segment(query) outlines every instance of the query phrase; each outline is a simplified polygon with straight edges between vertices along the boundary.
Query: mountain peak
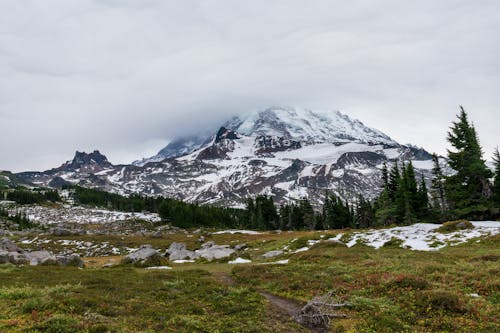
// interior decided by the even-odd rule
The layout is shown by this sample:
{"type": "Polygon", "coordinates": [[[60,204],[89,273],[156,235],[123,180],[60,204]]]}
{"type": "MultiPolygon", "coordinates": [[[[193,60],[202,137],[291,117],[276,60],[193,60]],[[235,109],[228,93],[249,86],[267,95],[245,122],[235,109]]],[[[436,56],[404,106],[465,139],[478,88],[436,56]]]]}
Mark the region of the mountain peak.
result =
{"type": "Polygon", "coordinates": [[[266,142],[266,151],[269,150],[269,144],[278,143],[280,147],[286,147],[290,144],[297,147],[303,144],[324,143],[340,144],[353,142],[369,144],[381,144],[396,147],[401,146],[382,132],[366,126],[361,122],[338,111],[328,110],[313,110],[288,106],[271,106],[264,109],[258,110],[239,116],[233,117],[222,126],[218,132],[204,132],[185,136],[174,139],[155,156],[134,162],[134,165],[142,166],[150,162],[158,162],[168,158],[174,158],[186,155],[211,144],[212,141],[216,143],[222,138],[237,139],[241,136],[259,137],[261,142],[266,142]],[[272,142],[264,137],[275,137],[272,142]]]}
{"type": "Polygon", "coordinates": [[[241,117],[239,123],[232,129],[244,135],[256,135],[275,136],[298,140],[313,142],[322,142],[339,143],[356,141],[356,142],[398,145],[395,141],[380,131],[367,127],[362,123],[338,111],[328,110],[313,110],[302,108],[298,108],[287,106],[273,106],[260,111],[256,111],[241,117]]]}
{"type": "Polygon", "coordinates": [[[95,150],[90,153],[76,151],[73,159],[63,164],[59,169],[67,171],[74,171],[78,170],[86,172],[96,172],[104,169],[113,167],[113,165],[108,161],[107,157],[99,152],[99,150],[95,150]]]}

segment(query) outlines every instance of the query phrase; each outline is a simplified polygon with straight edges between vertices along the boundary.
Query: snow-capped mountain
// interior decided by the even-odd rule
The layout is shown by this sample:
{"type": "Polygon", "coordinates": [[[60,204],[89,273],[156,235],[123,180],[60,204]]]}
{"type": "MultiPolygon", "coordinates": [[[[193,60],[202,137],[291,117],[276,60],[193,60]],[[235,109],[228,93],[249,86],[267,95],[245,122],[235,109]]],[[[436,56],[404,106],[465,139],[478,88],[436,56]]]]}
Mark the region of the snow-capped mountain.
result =
{"type": "Polygon", "coordinates": [[[56,186],[63,182],[68,182],[97,187],[123,194],[138,193],[169,196],[202,203],[214,203],[235,206],[242,205],[246,198],[261,193],[273,195],[277,201],[294,200],[307,196],[314,202],[320,203],[326,191],[351,199],[361,194],[367,197],[373,197],[380,191],[380,169],[384,161],[411,160],[418,172],[428,175],[432,166],[431,156],[425,150],[408,145],[401,145],[380,131],[368,127],[337,111],[317,111],[287,107],[272,107],[267,109],[231,119],[211,135],[197,134],[174,140],[154,157],[129,165],[115,166],[102,162],[97,169],[92,161],[96,161],[95,152],[84,157],[78,152],[74,159],[60,167],[44,172],[18,174],[23,178],[35,183],[56,186]]]}

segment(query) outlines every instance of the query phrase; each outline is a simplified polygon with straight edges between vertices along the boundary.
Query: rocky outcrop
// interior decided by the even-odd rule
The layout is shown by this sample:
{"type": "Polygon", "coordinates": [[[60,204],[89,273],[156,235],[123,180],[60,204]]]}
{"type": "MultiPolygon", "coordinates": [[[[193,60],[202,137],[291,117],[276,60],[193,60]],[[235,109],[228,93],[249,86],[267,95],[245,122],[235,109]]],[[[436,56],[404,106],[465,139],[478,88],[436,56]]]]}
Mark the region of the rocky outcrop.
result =
{"type": "Polygon", "coordinates": [[[284,252],[281,250],[273,250],[275,251],[270,251],[262,255],[263,258],[267,259],[279,256],[283,254],[284,252]]]}
{"type": "Polygon", "coordinates": [[[148,243],[147,245],[143,245],[137,250],[124,257],[122,260],[122,264],[131,264],[135,266],[143,267],[154,266],[160,266],[164,260],[160,253],[150,245],[148,243]]]}
{"type": "Polygon", "coordinates": [[[216,259],[220,259],[230,257],[236,250],[232,249],[227,245],[217,245],[213,242],[204,243],[200,249],[195,251],[196,255],[197,255],[210,261],[216,259]]]}
{"type": "Polygon", "coordinates": [[[55,255],[49,251],[41,250],[29,252],[19,247],[8,238],[4,238],[0,240],[0,263],[9,263],[17,265],[24,265],[28,264],[33,266],[40,265],[48,265],[71,266],[83,267],[84,263],[80,256],[76,254],[55,255]]]}
{"type": "Polygon", "coordinates": [[[200,256],[194,252],[196,251],[193,251],[187,250],[185,243],[181,243],[173,242],[167,250],[164,256],[168,256],[170,261],[179,260],[191,259],[195,259],[199,257],[200,256]]]}

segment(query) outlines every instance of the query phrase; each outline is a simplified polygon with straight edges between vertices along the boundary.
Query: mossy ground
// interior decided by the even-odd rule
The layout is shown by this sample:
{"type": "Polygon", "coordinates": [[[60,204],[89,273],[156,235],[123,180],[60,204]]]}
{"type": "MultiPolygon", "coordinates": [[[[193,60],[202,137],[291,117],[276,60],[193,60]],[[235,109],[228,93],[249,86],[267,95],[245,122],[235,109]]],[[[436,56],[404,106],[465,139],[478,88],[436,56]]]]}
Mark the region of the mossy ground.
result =
{"type": "MultiPolygon", "coordinates": [[[[480,242],[475,241],[430,252],[413,251],[394,247],[386,247],[376,250],[361,244],[349,248],[325,242],[316,244],[309,251],[286,255],[291,258],[288,265],[261,265],[260,253],[289,246],[293,248],[306,244],[308,239],[319,239],[322,233],[303,232],[253,235],[212,235],[205,238],[220,244],[248,243],[253,263],[236,266],[218,262],[206,263],[171,264],[173,270],[159,271],[130,267],[99,268],[110,260],[119,261],[120,257],[86,258],[87,269],[67,267],[17,267],[10,265],[0,265],[0,332],[272,332],[300,332],[305,330],[288,317],[275,311],[257,291],[263,290],[304,303],[314,297],[333,290],[340,300],[352,303],[352,307],[344,311],[349,318],[333,320],[331,324],[331,332],[495,332],[499,330],[500,277],[500,236],[491,237],[480,242]],[[222,283],[217,277],[219,273],[230,274],[235,284],[222,283]]],[[[122,242],[124,246],[134,247],[147,242],[158,248],[166,248],[173,241],[184,241],[193,249],[196,245],[196,237],[179,234],[157,239],[131,236],[102,238],[102,241],[122,242]]],[[[71,238],[88,241],[100,241],[102,236],[72,236],[71,238]]]]}
{"type": "Polygon", "coordinates": [[[298,326],[290,320],[286,322],[277,321],[268,309],[264,299],[257,293],[244,286],[228,286],[220,284],[205,270],[151,271],[128,267],[119,267],[107,269],[81,269],[58,267],[30,267],[14,268],[10,266],[0,265],[0,332],[7,332],[200,332],[264,332],[301,330],[298,326]]]}
{"type": "Polygon", "coordinates": [[[334,246],[315,246],[308,251],[294,255],[288,265],[241,266],[233,269],[233,277],[238,283],[251,287],[257,287],[289,298],[304,301],[333,290],[340,300],[352,303],[353,307],[347,311],[348,319],[337,319],[332,322],[332,331],[363,332],[498,332],[500,328],[499,316],[500,290],[500,271],[498,261],[500,253],[500,236],[495,236],[478,243],[472,242],[431,252],[414,251],[388,246],[377,250],[360,244],[352,248],[334,246]]]}

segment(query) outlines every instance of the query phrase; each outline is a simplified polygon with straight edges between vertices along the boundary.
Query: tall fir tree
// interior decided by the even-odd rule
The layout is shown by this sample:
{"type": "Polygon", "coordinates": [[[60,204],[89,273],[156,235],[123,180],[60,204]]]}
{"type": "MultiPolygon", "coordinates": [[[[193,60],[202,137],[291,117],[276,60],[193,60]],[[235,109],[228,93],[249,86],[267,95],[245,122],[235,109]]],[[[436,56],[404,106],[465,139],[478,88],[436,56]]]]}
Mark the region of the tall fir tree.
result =
{"type": "Polygon", "coordinates": [[[417,215],[419,219],[424,220],[429,218],[429,197],[426,183],[423,175],[422,174],[420,181],[418,189],[417,197],[418,199],[416,208],[417,210],[417,215]]]}
{"type": "Polygon", "coordinates": [[[388,174],[388,170],[386,162],[384,161],[382,168],[382,190],[387,190],[388,188],[388,180],[389,182],[388,174]]]}
{"type": "Polygon", "coordinates": [[[401,177],[399,169],[399,166],[397,161],[395,161],[393,165],[389,174],[388,181],[388,195],[391,200],[394,201],[398,187],[401,181],[401,177]]]}
{"type": "Polygon", "coordinates": [[[455,209],[462,209],[462,214],[467,214],[481,208],[477,206],[484,205],[491,195],[491,186],[488,179],[492,177],[492,172],[487,167],[482,157],[482,152],[475,128],[469,121],[468,116],[463,107],[460,107],[460,112],[448,133],[448,139],[454,150],[448,150],[448,161],[450,166],[457,172],[453,175],[446,178],[446,194],[450,205],[455,209]]]}
{"type": "Polygon", "coordinates": [[[495,174],[492,191],[492,202],[494,207],[499,208],[500,208],[500,154],[497,146],[494,152],[493,157],[494,164],[495,170],[495,174]]]}
{"type": "Polygon", "coordinates": [[[358,198],[354,215],[355,221],[355,227],[360,228],[367,228],[373,226],[374,216],[374,210],[371,203],[367,200],[361,195],[358,198]]]}
{"type": "Polygon", "coordinates": [[[433,176],[431,190],[432,188],[432,196],[435,202],[434,206],[439,206],[437,207],[442,215],[447,210],[447,206],[444,187],[445,177],[443,173],[440,165],[438,156],[434,153],[432,156],[433,163],[433,167],[432,172],[433,176]]]}

